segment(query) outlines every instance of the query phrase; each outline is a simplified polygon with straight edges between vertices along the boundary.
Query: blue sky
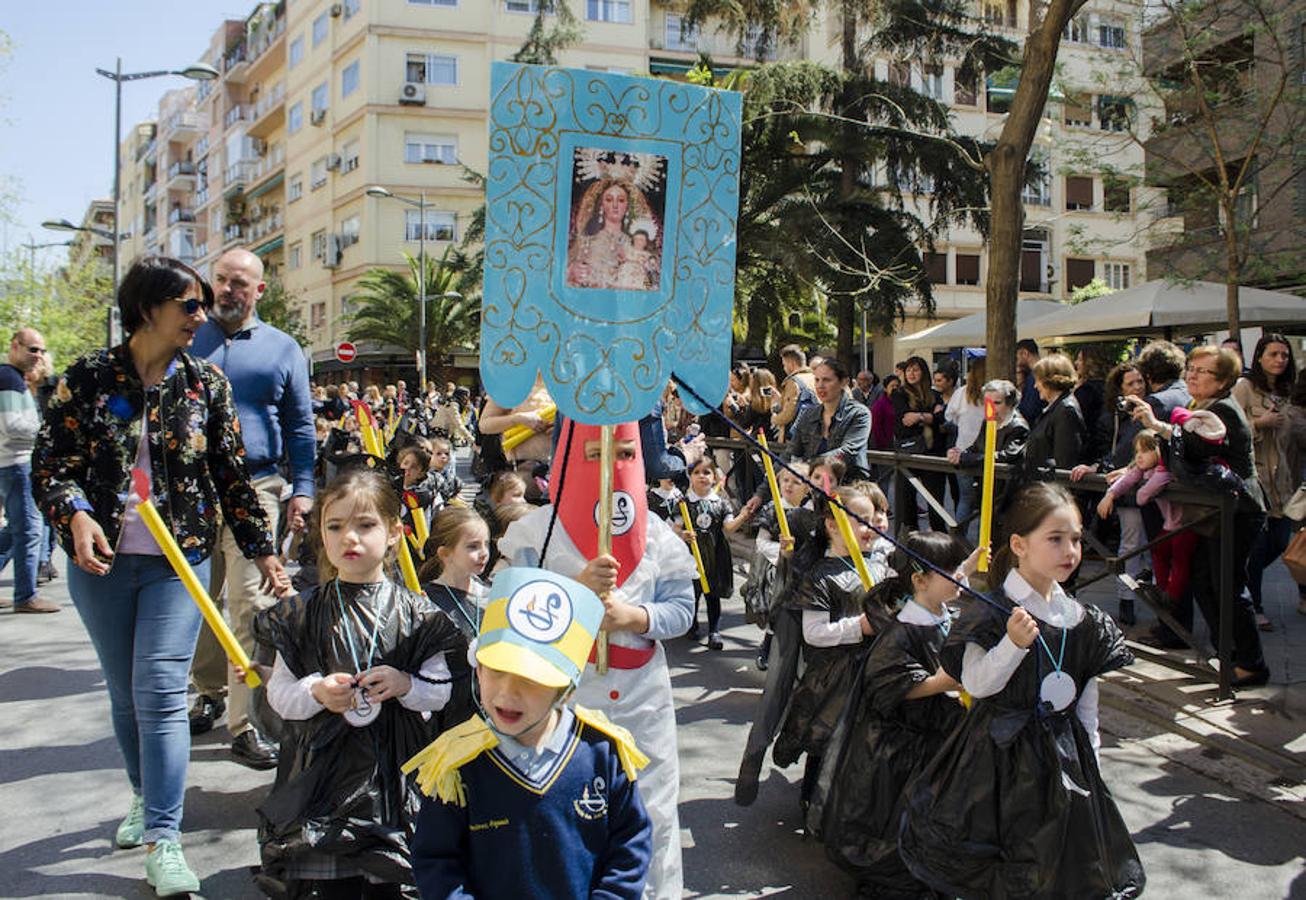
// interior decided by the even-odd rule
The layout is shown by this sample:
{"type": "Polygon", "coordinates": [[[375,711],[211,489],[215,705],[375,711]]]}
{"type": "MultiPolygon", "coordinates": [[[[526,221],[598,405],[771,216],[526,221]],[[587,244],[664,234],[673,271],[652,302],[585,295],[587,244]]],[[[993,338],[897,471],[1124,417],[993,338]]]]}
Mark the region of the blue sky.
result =
{"type": "MultiPolygon", "coordinates": [[[[37,243],[65,240],[72,235],[41,229],[40,222],[51,217],[79,221],[91,199],[112,196],[113,82],[94,73],[95,68],[113,69],[116,57],[122,56],[124,73],[180,68],[199,59],[216,27],[226,18],[245,18],[255,4],[238,0],[49,0],[42,2],[0,1],[0,28],[10,36],[14,50],[0,74],[0,177],[19,181],[15,223],[0,226],[0,249],[10,250],[28,241],[29,232],[37,243]]],[[[178,76],[124,83],[123,100],[123,130],[156,114],[158,98],[168,89],[190,83],[178,76]]],[[[62,261],[63,247],[38,257],[48,263],[62,261]]]]}

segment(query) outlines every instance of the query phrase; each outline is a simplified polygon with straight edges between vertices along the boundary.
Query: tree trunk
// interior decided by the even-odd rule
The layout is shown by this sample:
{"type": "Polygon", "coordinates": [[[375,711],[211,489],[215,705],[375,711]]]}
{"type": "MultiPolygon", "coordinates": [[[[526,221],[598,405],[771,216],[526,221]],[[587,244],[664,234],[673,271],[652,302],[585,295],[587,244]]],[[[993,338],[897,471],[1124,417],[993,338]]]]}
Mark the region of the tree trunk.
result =
{"type": "MultiPolygon", "coordinates": [[[[853,356],[855,321],[854,300],[848,296],[840,296],[837,305],[837,356],[850,371],[856,371],[853,356]]],[[[857,52],[857,12],[852,0],[843,0],[841,7],[842,23],[841,45],[843,69],[846,77],[850,77],[859,70],[860,64],[857,52]]],[[[857,173],[857,160],[850,155],[841,159],[841,200],[847,201],[855,192],[857,173]]],[[[846,118],[852,117],[856,99],[853,95],[851,86],[845,85],[840,97],[838,114],[846,118]]],[[[855,137],[852,132],[853,126],[845,121],[842,126],[845,141],[851,142],[855,137]]],[[[845,225],[850,225],[850,215],[845,207],[838,220],[845,225]]]]}
{"type": "Polygon", "coordinates": [[[1022,193],[1025,163],[1043,114],[1060,40],[1066,25],[1086,0],[1051,0],[1044,9],[1044,18],[1036,27],[1031,22],[1031,32],[1026,40],[1019,81],[1009,114],[996,144],[986,160],[991,186],[991,229],[986,287],[986,312],[987,378],[1011,378],[1014,373],[1016,333],[1016,311],[1024,216],[1022,193]]]}
{"type": "Polygon", "coordinates": [[[1226,215],[1226,222],[1230,224],[1225,228],[1227,260],[1225,276],[1227,317],[1229,322],[1230,338],[1241,341],[1241,325],[1239,296],[1241,273],[1241,262],[1237,244],[1238,238],[1235,225],[1233,204],[1230,205],[1226,215]]]}

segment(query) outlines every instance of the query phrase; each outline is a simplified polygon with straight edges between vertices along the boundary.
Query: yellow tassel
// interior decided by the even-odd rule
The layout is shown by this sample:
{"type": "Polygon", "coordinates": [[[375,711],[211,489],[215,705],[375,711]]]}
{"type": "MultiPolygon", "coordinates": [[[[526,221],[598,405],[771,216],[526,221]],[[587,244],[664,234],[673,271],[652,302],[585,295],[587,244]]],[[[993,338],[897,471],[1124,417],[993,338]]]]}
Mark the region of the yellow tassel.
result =
{"type": "Polygon", "coordinates": [[[466,806],[465,792],[459,769],[486,750],[496,747],[499,742],[497,737],[482,718],[474,716],[445,732],[402,765],[401,770],[405,775],[416,770],[418,788],[425,796],[435,796],[443,802],[466,806]]]}
{"type": "Polygon", "coordinates": [[[651,760],[637,746],[632,734],[625,728],[612,722],[602,712],[577,705],[573,710],[578,719],[613,740],[617,747],[620,762],[627,777],[632,781],[637,780],[638,771],[647,766],[651,760]]]}

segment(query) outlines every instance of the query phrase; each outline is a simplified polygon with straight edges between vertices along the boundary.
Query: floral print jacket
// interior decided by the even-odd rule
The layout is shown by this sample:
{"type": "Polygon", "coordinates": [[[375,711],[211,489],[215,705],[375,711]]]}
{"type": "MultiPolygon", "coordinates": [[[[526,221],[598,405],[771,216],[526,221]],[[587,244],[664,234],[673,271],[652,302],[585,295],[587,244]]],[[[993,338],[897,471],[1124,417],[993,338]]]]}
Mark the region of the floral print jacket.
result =
{"type": "Polygon", "coordinates": [[[79,509],[88,512],[101,526],[111,547],[117,548],[127,503],[133,498],[131,473],[146,422],[153,500],[188,560],[195,564],[210,556],[219,530],[219,507],[245,557],[253,558],[275,552],[268,521],[248,477],[239,425],[228,380],[216,366],[182,352],[177,353],[160,384],[145,390],[125,344],[89,354],[72,364],[61,378],[48,407],[33,455],[33,494],[56,530],[68,555],[74,554],[70,520],[79,509]]]}

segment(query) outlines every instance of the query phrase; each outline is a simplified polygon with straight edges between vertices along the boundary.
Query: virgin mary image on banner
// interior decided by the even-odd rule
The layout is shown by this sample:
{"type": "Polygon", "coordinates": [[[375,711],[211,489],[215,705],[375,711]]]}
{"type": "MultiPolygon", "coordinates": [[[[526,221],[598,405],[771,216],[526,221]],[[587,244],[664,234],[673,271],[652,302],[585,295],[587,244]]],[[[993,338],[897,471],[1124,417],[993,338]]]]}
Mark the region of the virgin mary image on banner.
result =
{"type": "Polygon", "coordinates": [[[648,291],[657,291],[661,288],[662,230],[666,196],[667,158],[656,154],[615,151],[593,148],[576,148],[572,176],[572,198],[565,284],[570,287],[648,291]]]}

